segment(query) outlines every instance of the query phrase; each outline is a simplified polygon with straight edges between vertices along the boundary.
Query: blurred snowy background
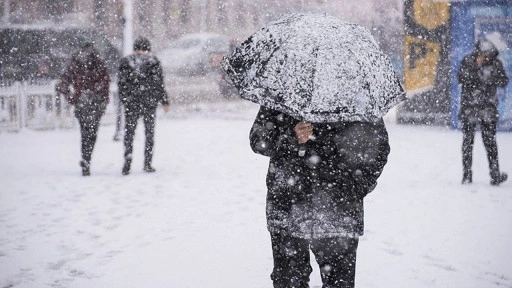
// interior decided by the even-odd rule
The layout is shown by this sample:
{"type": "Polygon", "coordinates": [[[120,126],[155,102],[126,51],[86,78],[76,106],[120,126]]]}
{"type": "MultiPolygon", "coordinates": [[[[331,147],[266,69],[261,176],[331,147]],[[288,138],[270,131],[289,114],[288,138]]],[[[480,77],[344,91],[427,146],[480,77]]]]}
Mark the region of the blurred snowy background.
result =
{"type": "MultiPolygon", "coordinates": [[[[0,89],[0,288],[65,287],[269,287],[272,262],[269,237],[265,225],[265,174],[269,159],[253,153],[249,148],[248,133],[257,109],[255,105],[241,101],[213,66],[205,72],[200,70],[217,58],[217,48],[191,58],[195,64],[182,69],[166,68],[167,88],[172,100],[171,112],[158,118],[156,131],[155,174],[142,173],[143,132],[140,124],[136,134],[133,173],[128,177],[121,177],[122,143],[112,141],[116,119],[115,84],[111,88],[112,100],[102,121],[92,166],[92,177],[80,177],[79,133],[71,108],[54,96],[54,80],[66,58],[81,41],[93,39],[106,55],[115,48],[112,58],[114,74],[117,57],[126,53],[130,37],[143,34],[152,40],[154,52],[165,62],[176,63],[171,58],[178,49],[185,47],[183,57],[203,48],[202,41],[214,35],[216,40],[228,38],[227,46],[241,41],[281,13],[293,11],[324,12],[368,27],[400,71],[403,44],[402,1],[294,0],[281,1],[259,0],[2,0],[0,7],[0,36],[13,40],[14,50],[1,38],[0,52],[13,51],[17,58],[0,58],[2,77],[9,78],[0,89]],[[64,31],[71,35],[43,37],[40,31],[64,31]],[[178,46],[188,38],[200,46],[178,46]],[[37,83],[27,83],[24,75],[37,78],[37,83]],[[171,56],[164,56],[171,49],[171,56]]],[[[510,181],[499,187],[490,187],[485,154],[480,136],[476,138],[474,165],[474,184],[461,186],[461,132],[442,127],[396,125],[393,111],[386,118],[390,136],[391,154],[377,189],[366,198],[366,231],[360,243],[356,281],[359,287],[512,287],[512,192],[510,181]]],[[[512,134],[498,133],[499,154],[503,171],[512,171],[512,134]]],[[[316,269],[312,275],[312,287],[320,287],[320,280],[316,269]]]]}
{"type": "Polygon", "coordinates": [[[123,25],[127,20],[132,21],[135,35],[143,34],[154,41],[158,50],[166,46],[170,40],[191,32],[210,32],[224,34],[237,40],[242,40],[283,12],[325,12],[350,22],[354,22],[374,30],[375,36],[389,52],[400,50],[403,36],[402,21],[402,0],[366,0],[362,1],[348,0],[339,1],[323,0],[286,0],[282,1],[260,0],[122,0],[39,0],[33,1],[11,0],[2,0],[0,7],[1,23],[6,24],[26,24],[30,23],[45,24],[51,23],[60,26],[92,26],[108,35],[118,46],[122,45],[123,25]]]}
{"type": "Polygon", "coordinates": [[[398,0],[388,1],[371,0],[359,1],[295,0],[278,1],[260,0],[255,1],[243,0],[40,0],[34,1],[2,0],[0,7],[0,42],[4,43],[0,55],[4,67],[0,67],[0,80],[18,78],[53,78],[61,72],[67,57],[85,40],[95,42],[109,64],[111,72],[115,72],[117,58],[130,52],[132,39],[141,34],[151,40],[154,53],[161,58],[167,73],[166,84],[173,101],[183,103],[202,101],[216,93],[230,93],[217,71],[218,58],[215,53],[225,55],[229,49],[284,12],[325,12],[349,22],[359,23],[370,29],[385,51],[400,70],[403,46],[402,2],[398,0]],[[5,56],[5,51],[21,45],[20,56],[14,55],[5,56]],[[77,29],[93,30],[95,34],[78,32],[77,29]],[[61,32],[55,33],[41,32],[41,30],[56,30],[61,32]],[[115,55],[110,46],[116,47],[120,55],[115,55]],[[17,35],[13,40],[5,34],[17,35]],[[188,65],[187,69],[176,70],[188,65]],[[68,32],[62,36],[63,30],[68,32]]]}

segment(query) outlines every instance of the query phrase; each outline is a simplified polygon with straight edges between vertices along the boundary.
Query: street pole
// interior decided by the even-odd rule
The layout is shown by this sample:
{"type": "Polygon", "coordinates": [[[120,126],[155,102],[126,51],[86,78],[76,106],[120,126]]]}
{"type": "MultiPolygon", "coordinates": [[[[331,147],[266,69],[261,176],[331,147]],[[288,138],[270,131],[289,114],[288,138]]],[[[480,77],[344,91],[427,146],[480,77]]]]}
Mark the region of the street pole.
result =
{"type": "MultiPolygon", "coordinates": [[[[123,56],[129,56],[133,51],[133,0],[123,0],[123,9],[122,26],[123,30],[122,45],[122,52],[123,56]]],[[[122,131],[121,133],[122,125],[122,105],[119,98],[119,94],[116,92],[114,96],[114,103],[116,106],[116,127],[113,139],[115,141],[120,141],[122,138],[122,131]]]]}
{"type": "Polygon", "coordinates": [[[132,53],[133,45],[133,0],[124,0],[123,14],[123,56],[126,56],[132,53]]]}

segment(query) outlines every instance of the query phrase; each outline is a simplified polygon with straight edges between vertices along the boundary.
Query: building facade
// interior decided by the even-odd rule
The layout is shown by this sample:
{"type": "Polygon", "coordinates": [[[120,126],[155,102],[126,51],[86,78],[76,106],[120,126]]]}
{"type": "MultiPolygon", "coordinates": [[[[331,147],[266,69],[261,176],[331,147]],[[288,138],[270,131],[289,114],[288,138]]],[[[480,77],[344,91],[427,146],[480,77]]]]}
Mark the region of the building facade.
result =
{"type": "MultiPolygon", "coordinates": [[[[461,128],[461,124],[458,118],[458,113],[460,106],[460,86],[457,80],[457,72],[462,58],[473,50],[475,42],[482,39],[486,39],[493,42],[501,53],[499,57],[504,64],[508,76],[512,79],[512,2],[508,0],[468,0],[464,1],[448,0],[405,0],[404,5],[405,36],[404,43],[404,84],[409,99],[399,105],[397,114],[399,123],[417,123],[424,124],[449,125],[454,128],[461,128]]],[[[512,131],[512,88],[510,84],[504,89],[498,89],[499,113],[498,129],[504,131],[512,131]]]]}

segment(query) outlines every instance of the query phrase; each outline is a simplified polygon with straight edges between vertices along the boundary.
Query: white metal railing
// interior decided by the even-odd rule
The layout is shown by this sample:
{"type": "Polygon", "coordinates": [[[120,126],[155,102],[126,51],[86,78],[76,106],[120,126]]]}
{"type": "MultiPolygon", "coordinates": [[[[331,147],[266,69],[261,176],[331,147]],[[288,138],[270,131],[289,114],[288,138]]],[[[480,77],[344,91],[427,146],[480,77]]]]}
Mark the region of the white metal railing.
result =
{"type": "MultiPolygon", "coordinates": [[[[73,115],[73,107],[67,103],[63,96],[58,94],[55,89],[56,81],[42,81],[40,82],[22,82],[0,83],[0,131],[18,131],[24,128],[37,129],[71,128],[77,125],[76,119],[73,115]]],[[[115,123],[118,102],[116,85],[111,84],[110,95],[110,101],[102,120],[102,124],[110,124],[115,123]]]]}

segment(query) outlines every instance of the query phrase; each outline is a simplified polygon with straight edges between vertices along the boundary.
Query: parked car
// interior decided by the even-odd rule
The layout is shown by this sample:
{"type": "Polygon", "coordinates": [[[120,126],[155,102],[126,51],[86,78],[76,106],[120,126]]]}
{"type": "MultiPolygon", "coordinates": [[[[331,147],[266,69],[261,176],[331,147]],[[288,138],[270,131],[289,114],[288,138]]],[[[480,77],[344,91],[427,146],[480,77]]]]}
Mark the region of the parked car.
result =
{"type": "Polygon", "coordinates": [[[78,50],[79,47],[86,42],[93,42],[106,62],[108,67],[109,73],[113,75],[116,73],[120,56],[119,50],[101,33],[91,28],[63,28],[56,26],[38,27],[23,25],[10,25],[6,26],[0,26],[0,80],[13,80],[18,81],[32,79],[57,79],[62,72],[72,53],[78,50]]]}
{"type": "Polygon", "coordinates": [[[194,33],[187,34],[171,42],[168,47],[161,51],[157,55],[161,61],[165,73],[169,75],[186,76],[198,76],[205,75],[212,72],[217,72],[218,66],[218,59],[212,59],[212,56],[220,54],[224,55],[231,51],[234,46],[234,41],[227,36],[213,33],[194,33]]]}
{"type": "Polygon", "coordinates": [[[219,93],[224,97],[232,97],[238,95],[236,90],[221,67],[220,62],[222,58],[233,50],[236,44],[234,40],[227,36],[213,33],[191,33],[183,36],[171,42],[168,47],[157,53],[163,68],[169,88],[179,90],[178,94],[185,95],[186,91],[196,99],[203,97],[197,95],[205,95],[214,96],[211,92],[213,88],[212,85],[217,85],[219,93]]]}

